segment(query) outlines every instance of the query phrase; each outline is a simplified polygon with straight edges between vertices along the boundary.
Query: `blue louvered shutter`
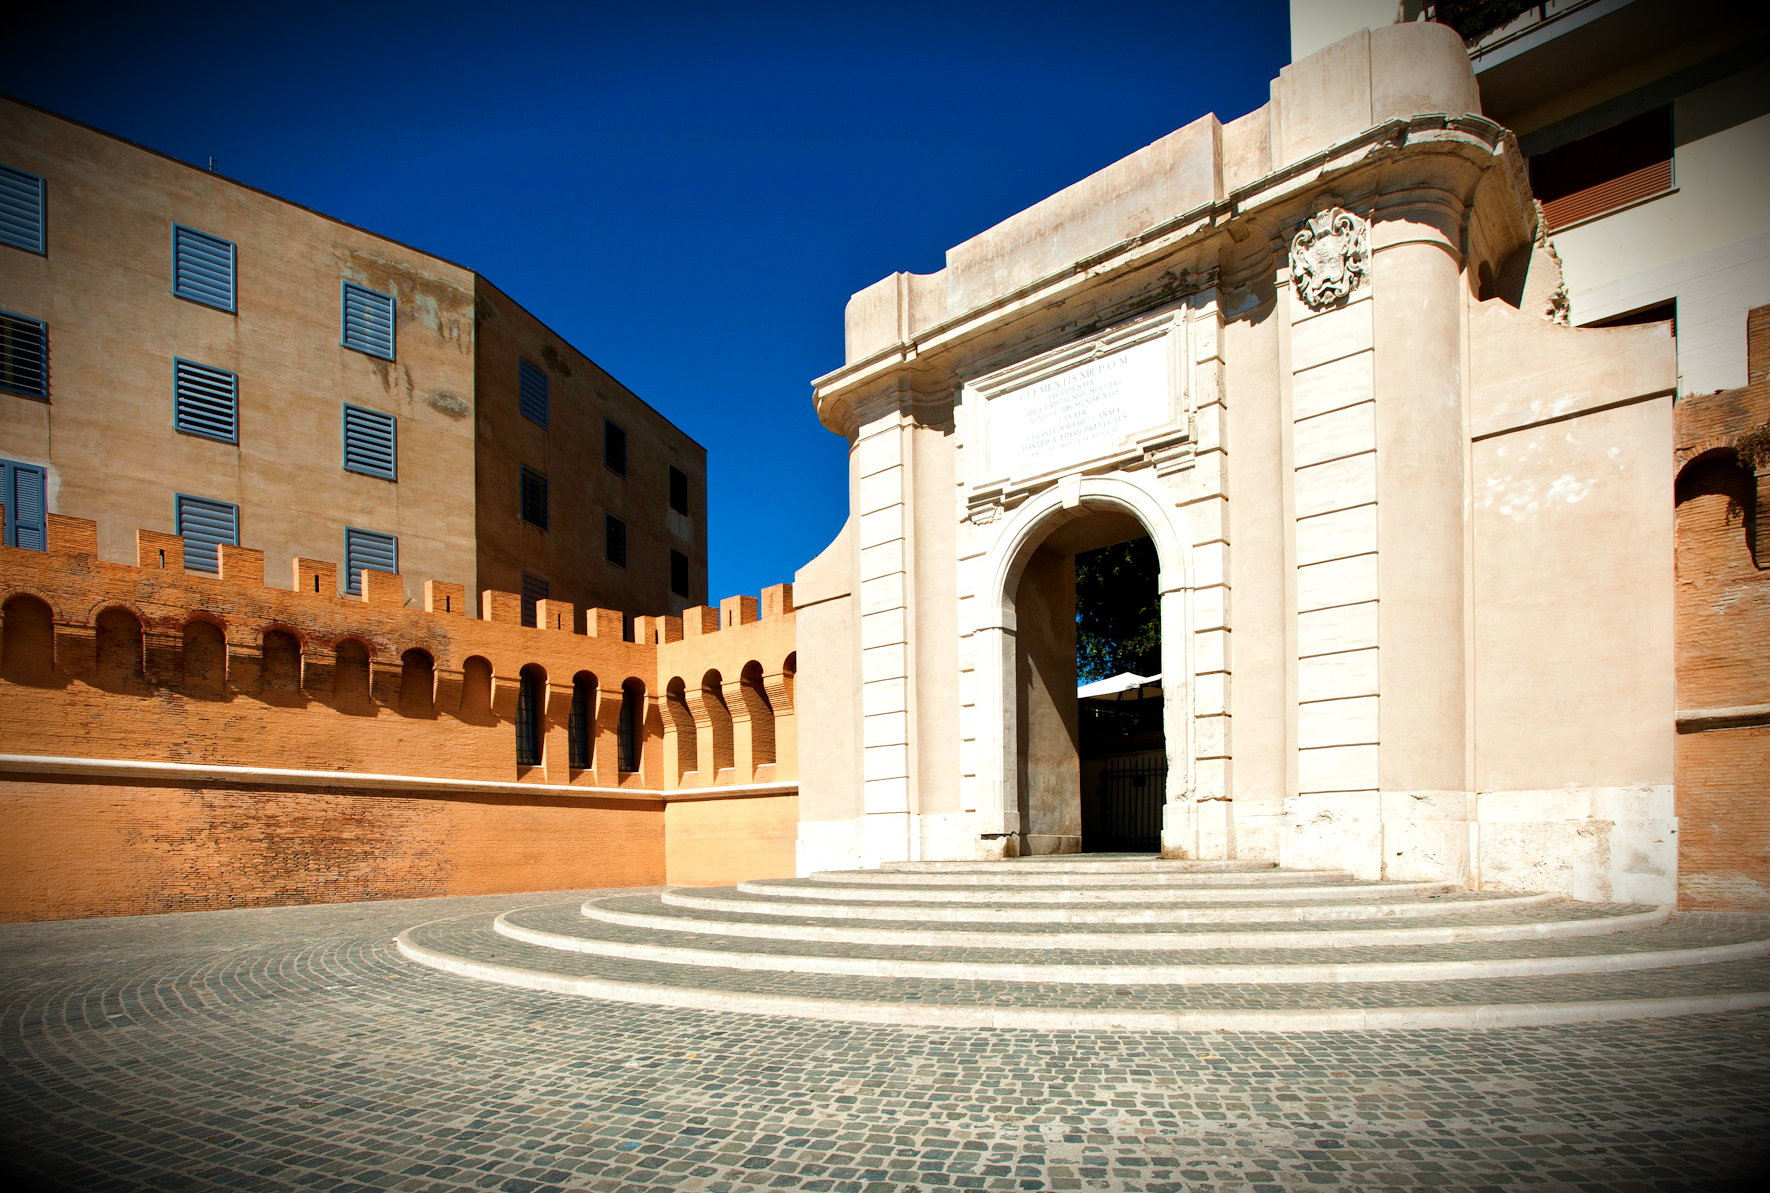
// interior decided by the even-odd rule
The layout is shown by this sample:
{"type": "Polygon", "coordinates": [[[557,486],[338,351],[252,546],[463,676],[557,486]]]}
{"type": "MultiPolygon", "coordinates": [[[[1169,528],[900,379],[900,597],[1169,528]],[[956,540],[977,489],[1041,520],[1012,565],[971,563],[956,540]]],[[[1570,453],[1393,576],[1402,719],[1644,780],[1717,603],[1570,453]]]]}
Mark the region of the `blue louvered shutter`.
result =
{"type": "Polygon", "coordinates": [[[186,567],[191,570],[213,573],[219,572],[218,545],[238,545],[238,507],[234,504],[177,493],[175,497],[176,533],[184,539],[184,557],[186,567]]]}
{"type": "Polygon", "coordinates": [[[543,428],[548,427],[548,377],[542,370],[527,360],[519,358],[519,407],[522,415],[543,428]]]}
{"type": "Polygon", "coordinates": [[[345,561],[347,574],[346,591],[354,596],[362,592],[361,572],[366,569],[398,574],[398,553],[396,536],[353,527],[345,527],[345,561]]]}
{"type": "Polygon", "coordinates": [[[175,429],[180,432],[232,443],[238,441],[238,379],[234,373],[175,357],[175,429]]]}
{"type": "Polygon", "coordinates": [[[397,480],[397,429],[395,416],[347,404],[343,405],[343,467],[347,470],[391,480],[397,480]]]}
{"type": "Polygon", "coordinates": [[[45,186],[43,178],[0,164],[0,243],[41,254],[46,252],[46,239],[44,226],[45,186]]]}
{"type": "Polygon", "coordinates": [[[347,347],[387,360],[395,360],[395,336],[394,329],[395,301],[393,296],[376,292],[350,282],[344,282],[342,290],[342,343],[347,347]]]}
{"type": "Polygon", "coordinates": [[[523,625],[532,627],[538,625],[537,606],[538,602],[549,597],[550,585],[548,579],[523,572],[521,576],[521,619],[523,625]]]}
{"type": "Polygon", "coordinates": [[[173,224],[173,292],[177,296],[228,312],[235,311],[235,246],[232,242],[177,224],[173,224]]]}
{"type": "Polygon", "coordinates": [[[47,398],[47,326],[42,321],[0,310],[0,389],[47,398]]]}
{"type": "Polygon", "coordinates": [[[5,461],[3,465],[3,483],[0,487],[0,499],[5,505],[4,541],[5,545],[36,550],[46,550],[46,470],[40,466],[5,461]]]}

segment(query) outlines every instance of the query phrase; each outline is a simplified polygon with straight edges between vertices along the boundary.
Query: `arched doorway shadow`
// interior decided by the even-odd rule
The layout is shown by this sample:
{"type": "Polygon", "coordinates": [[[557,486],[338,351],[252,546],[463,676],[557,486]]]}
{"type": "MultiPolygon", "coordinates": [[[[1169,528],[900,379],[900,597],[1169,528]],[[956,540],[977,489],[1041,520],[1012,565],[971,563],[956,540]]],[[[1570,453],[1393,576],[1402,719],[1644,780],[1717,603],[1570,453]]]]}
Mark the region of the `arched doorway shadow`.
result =
{"type": "Polygon", "coordinates": [[[1189,853],[1188,797],[1192,787],[1190,558],[1185,537],[1169,514],[1169,500],[1126,477],[1095,477],[1064,493],[1060,486],[1028,500],[1007,519],[986,558],[976,639],[979,828],[987,851],[1008,855],[1079,852],[1088,846],[1084,835],[1076,674],[1074,557],[1078,553],[1147,535],[1161,564],[1156,584],[1161,626],[1159,655],[1163,680],[1160,723],[1167,770],[1161,783],[1162,851],[1179,857],[1189,853]]]}

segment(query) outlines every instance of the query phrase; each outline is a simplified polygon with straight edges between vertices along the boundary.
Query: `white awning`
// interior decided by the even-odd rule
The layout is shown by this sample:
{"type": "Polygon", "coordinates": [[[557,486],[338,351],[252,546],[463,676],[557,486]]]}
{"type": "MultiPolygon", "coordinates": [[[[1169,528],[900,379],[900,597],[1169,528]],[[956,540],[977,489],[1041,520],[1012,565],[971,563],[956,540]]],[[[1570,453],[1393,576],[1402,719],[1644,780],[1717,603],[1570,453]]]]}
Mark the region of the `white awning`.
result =
{"type": "Polygon", "coordinates": [[[1124,674],[1078,686],[1077,695],[1079,700],[1110,702],[1160,698],[1161,692],[1161,674],[1146,677],[1128,673],[1124,674]]]}

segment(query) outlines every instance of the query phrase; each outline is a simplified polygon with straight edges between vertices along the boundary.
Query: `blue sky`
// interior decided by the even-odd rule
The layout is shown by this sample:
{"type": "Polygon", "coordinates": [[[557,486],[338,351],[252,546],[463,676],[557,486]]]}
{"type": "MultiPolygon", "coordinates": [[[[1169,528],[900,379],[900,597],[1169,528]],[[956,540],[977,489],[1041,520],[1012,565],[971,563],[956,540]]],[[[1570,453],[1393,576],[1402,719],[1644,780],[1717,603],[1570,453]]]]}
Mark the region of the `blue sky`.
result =
{"type": "Polygon", "coordinates": [[[816,423],[807,383],[842,364],[842,311],[848,295],[893,271],[940,269],[945,249],[1210,110],[1226,121],[1266,102],[1268,81],[1289,57],[1285,2],[1048,4],[765,5],[178,5],[173,19],[162,6],[30,6],[8,18],[12,42],[36,52],[7,54],[0,89],[193,163],[215,157],[222,173],[480,271],[708,448],[711,599],[782,581],[829,542],[846,516],[845,444],[816,423]]]}

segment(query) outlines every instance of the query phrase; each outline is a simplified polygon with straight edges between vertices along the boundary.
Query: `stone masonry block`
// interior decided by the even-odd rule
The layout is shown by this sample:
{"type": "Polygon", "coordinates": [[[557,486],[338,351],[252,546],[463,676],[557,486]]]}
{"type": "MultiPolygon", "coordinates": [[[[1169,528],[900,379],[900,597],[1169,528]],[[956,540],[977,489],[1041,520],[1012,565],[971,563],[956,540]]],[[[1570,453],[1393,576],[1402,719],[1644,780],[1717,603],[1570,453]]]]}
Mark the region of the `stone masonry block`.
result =
{"type": "Polygon", "coordinates": [[[749,595],[737,595],[721,599],[719,607],[721,627],[727,628],[757,622],[760,617],[760,606],[757,598],[749,595]]]}
{"type": "Polygon", "coordinates": [[[402,577],[397,574],[364,568],[361,574],[361,599],[364,603],[381,608],[397,609],[404,606],[404,589],[402,577]]]}
{"type": "Polygon", "coordinates": [[[424,602],[426,612],[465,615],[467,611],[465,589],[463,585],[427,579],[424,583],[424,602]]]}
{"type": "Polygon", "coordinates": [[[219,574],[223,581],[244,586],[261,587],[265,582],[264,553],[260,550],[223,543],[218,546],[219,574]]]}
{"type": "Polygon", "coordinates": [[[401,686],[403,667],[400,659],[389,660],[376,658],[370,661],[371,696],[374,702],[385,707],[397,709],[401,701],[401,686]]]}
{"type": "Polygon", "coordinates": [[[336,660],[333,654],[312,649],[304,649],[301,656],[301,688],[306,695],[317,700],[329,699],[334,691],[336,667],[336,660]]]}
{"type": "Polygon", "coordinates": [[[435,689],[434,700],[436,711],[452,713],[459,709],[464,682],[464,674],[461,670],[439,667],[435,669],[435,689]]]}
{"type": "Polygon", "coordinates": [[[715,633],[720,629],[720,610],[707,606],[696,606],[684,610],[682,617],[682,626],[685,637],[691,637],[715,633]]]}
{"type": "Polygon", "coordinates": [[[292,562],[294,591],[308,595],[336,596],[338,592],[337,583],[337,567],[334,563],[297,557],[292,562]]]}
{"type": "Polygon", "coordinates": [[[522,602],[519,594],[488,589],[482,592],[482,619],[494,623],[520,625],[522,621],[522,602]]]}
{"type": "MultiPolygon", "coordinates": [[[[620,639],[624,637],[625,629],[623,616],[619,611],[593,607],[585,610],[585,633],[589,636],[600,638],[620,639]]],[[[638,624],[639,619],[635,619],[635,639],[639,641],[648,641],[640,636],[638,624]]]]}
{"type": "Polygon", "coordinates": [[[50,512],[46,517],[47,547],[49,553],[55,555],[74,555],[97,556],[97,523],[93,520],[78,518],[50,512]]]}
{"type": "Polygon", "coordinates": [[[786,615],[794,611],[793,594],[793,587],[791,583],[782,583],[765,588],[761,595],[761,617],[772,618],[786,615]]]}
{"type": "Polygon", "coordinates": [[[262,688],[263,655],[261,646],[256,642],[241,642],[229,641],[226,645],[226,684],[233,691],[248,695],[257,694],[262,688]]]}
{"type": "Polygon", "coordinates": [[[54,663],[57,668],[77,678],[87,679],[95,675],[97,668],[97,631],[95,626],[57,623],[54,627],[54,663]]]}
{"type": "Polygon", "coordinates": [[[492,713],[501,720],[513,721],[520,691],[520,681],[519,677],[494,675],[492,679],[490,708],[492,713]]]}
{"type": "Polygon", "coordinates": [[[175,573],[183,571],[184,544],[182,537],[150,530],[137,529],[137,566],[144,570],[167,570],[175,573]]]}
{"type": "Polygon", "coordinates": [[[540,628],[571,633],[576,631],[576,607],[570,602],[548,598],[536,602],[536,624],[540,628]]]}

